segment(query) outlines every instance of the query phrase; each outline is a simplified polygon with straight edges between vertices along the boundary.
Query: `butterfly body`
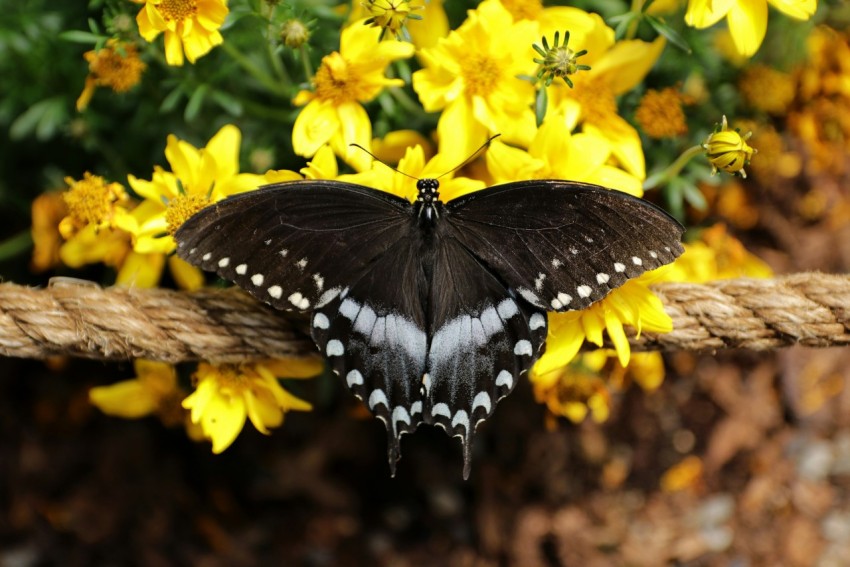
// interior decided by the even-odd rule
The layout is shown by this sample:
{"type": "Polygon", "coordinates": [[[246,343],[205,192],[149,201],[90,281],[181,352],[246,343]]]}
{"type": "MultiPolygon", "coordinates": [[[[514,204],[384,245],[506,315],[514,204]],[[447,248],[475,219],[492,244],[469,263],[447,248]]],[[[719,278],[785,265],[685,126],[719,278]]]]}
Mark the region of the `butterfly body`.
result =
{"type": "Polygon", "coordinates": [[[311,313],[311,334],[332,369],[387,427],[391,469],[399,456],[399,438],[424,423],[436,425],[462,439],[467,476],[474,432],[543,353],[547,328],[546,312],[586,308],[635,275],[671,261],[681,253],[681,225],[649,203],[601,187],[562,181],[528,181],[498,186],[442,203],[437,180],[420,180],[415,203],[362,186],[334,181],[307,180],[278,184],[235,196],[206,208],[187,221],[176,233],[180,257],[235,282],[260,299],[278,308],[311,313]]]}

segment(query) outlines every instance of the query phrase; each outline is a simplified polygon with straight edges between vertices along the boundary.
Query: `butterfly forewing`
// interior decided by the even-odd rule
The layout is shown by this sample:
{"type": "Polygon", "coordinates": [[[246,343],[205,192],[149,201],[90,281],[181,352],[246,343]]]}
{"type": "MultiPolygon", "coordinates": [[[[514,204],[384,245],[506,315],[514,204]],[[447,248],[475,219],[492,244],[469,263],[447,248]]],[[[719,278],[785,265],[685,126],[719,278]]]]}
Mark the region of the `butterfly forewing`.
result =
{"type": "Polygon", "coordinates": [[[309,311],[334,297],[401,237],[407,234],[410,221],[410,206],[408,202],[391,195],[352,184],[314,180],[273,185],[232,197],[206,208],[191,218],[177,231],[178,255],[187,261],[235,282],[259,299],[279,309],[309,311]]]}
{"type": "Polygon", "coordinates": [[[665,212],[650,203],[619,192],[588,184],[548,180],[510,183],[461,197],[446,204],[446,221],[454,228],[457,239],[484,263],[501,276],[524,299],[538,308],[557,311],[584,309],[630,279],[672,261],[683,252],[680,242],[683,228],[665,212]]]}

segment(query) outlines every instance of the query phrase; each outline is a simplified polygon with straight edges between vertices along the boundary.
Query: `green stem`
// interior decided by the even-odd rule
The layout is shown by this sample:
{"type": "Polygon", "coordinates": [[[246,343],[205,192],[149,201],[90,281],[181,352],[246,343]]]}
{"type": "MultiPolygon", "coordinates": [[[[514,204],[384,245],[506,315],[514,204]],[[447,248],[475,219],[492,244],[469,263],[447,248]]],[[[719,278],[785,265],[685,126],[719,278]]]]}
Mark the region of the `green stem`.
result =
{"type": "Polygon", "coordinates": [[[314,72],[309,57],[307,50],[305,46],[301,46],[299,49],[302,65],[304,69],[305,79],[308,83],[312,80],[314,72]]]}
{"type": "Polygon", "coordinates": [[[399,104],[403,108],[408,111],[418,115],[422,113],[422,107],[418,104],[400,87],[392,87],[387,89],[390,94],[399,104]]]}
{"type": "Polygon", "coordinates": [[[284,97],[289,97],[289,88],[277,81],[237,49],[232,42],[223,42],[221,46],[243,69],[272,93],[284,97]]]}
{"type": "Polygon", "coordinates": [[[273,39],[273,32],[272,15],[273,7],[270,6],[269,19],[269,24],[267,32],[267,48],[269,57],[272,67],[280,81],[291,87],[292,83],[291,79],[275,50],[276,43],[273,39]]]}
{"type": "Polygon", "coordinates": [[[31,248],[33,243],[32,236],[30,229],[27,229],[0,243],[0,262],[15,257],[31,248]]]}
{"type": "Polygon", "coordinates": [[[644,190],[650,190],[664,185],[677,176],[689,161],[695,157],[704,153],[705,151],[701,145],[696,145],[684,151],[676,160],[663,170],[650,176],[646,180],[643,185],[644,190]]]}
{"type": "MultiPolygon", "coordinates": [[[[632,40],[636,35],[641,17],[636,17],[630,22],[623,39],[626,40],[632,40]]],[[[632,0],[631,7],[631,12],[640,15],[643,6],[644,0],[632,0]]]]}

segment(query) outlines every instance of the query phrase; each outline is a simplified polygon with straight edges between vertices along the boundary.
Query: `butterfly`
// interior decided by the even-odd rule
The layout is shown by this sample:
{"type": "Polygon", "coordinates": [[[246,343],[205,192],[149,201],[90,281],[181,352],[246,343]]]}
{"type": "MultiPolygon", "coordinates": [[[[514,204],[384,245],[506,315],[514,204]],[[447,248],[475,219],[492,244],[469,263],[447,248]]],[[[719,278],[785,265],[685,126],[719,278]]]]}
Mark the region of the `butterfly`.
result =
{"type": "Polygon", "coordinates": [[[682,253],[682,226],[663,210],[646,201],[595,185],[557,180],[523,181],[499,185],[442,203],[437,179],[420,179],[415,203],[362,185],[326,180],[302,180],[275,184],[227,198],[196,213],[175,233],[180,258],[232,281],[274,308],[310,313],[311,335],[331,368],[386,426],[391,474],[400,456],[400,437],[424,423],[439,426],[462,441],[465,479],[469,473],[474,432],[544,352],[548,311],[583,310],[635,276],[668,263],[682,253]]]}

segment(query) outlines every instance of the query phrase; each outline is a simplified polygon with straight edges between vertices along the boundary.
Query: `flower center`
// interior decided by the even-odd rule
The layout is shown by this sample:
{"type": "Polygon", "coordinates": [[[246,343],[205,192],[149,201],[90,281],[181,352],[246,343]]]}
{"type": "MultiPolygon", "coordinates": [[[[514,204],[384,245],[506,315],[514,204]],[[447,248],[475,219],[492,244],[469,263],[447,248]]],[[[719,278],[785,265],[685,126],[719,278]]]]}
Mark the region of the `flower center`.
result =
{"type": "Polygon", "coordinates": [[[189,195],[181,195],[169,201],[168,206],[165,212],[168,234],[173,235],[185,221],[196,213],[210,204],[210,200],[206,196],[195,194],[189,195]]]}
{"type": "Polygon", "coordinates": [[[502,0],[503,5],[512,15],[515,21],[526,19],[529,20],[535,20],[543,10],[543,3],[539,0],[502,0]]]}
{"type": "Polygon", "coordinates": [[[336,105],[351,101],[369,98],[360,75],[337,51],[323,58],[322,63],[314,76],[315,94],[318,100],[329,101],[336,105]]]}
{"type": "Polygon", "coordinates": [[[575,88],[568,93],[581,104],[583,121],[594,124],[609,124],[605,127],[610,129],[610,124],[609,118],[617,114],[617,106],[615,97],[608,85],[601,81],[585,80],[576,83],[575,88]]]}
{"type": "Polygon", "coordinates": [[[69,215],[78,225],[83,226],[90,224],[99,225],[109,221],[112,215],[114,206],[129,200],[122,186],[114,182],[107,184],[102,177],[86,172],[83,180],[75,181],[70,178],[66,179],[70,186],[69,190],[62,195],[69,210],[69,215]]]}
{"type": "Polygon", "coordinates": [[[500,62],[490,57],[477,53],[470,53],[460,61],[461,69],[461,74],[465,81],[465,91],[470,96],[486,96],[493,93],[501,77],[503,67],[500,62]]]}
{"type": "Polygon", "coordinates": [[[641,100],[635,114],[635,119],[647,135],[657,139],[675,137],[687,133],[687,125],[682,107],[684,100],[682,95],[673,88],[666,88],[659,91],[650,88],[641,100]]]}
{"type": "Polygon", "coordinates": [[[109,45],[96,52],[92,51],[85,54],[85,58],[89,61],[89,68],[91,73],[100,85],[108,86],[116,92],[126,92],[138,83],[146,65],[140,60],[135,46],[131,44],[124,44],[120,47],[124,52],[124,56],[113,46],[109,45]]]}
{"type": "Polygon", "coordinates": [[[167,21],[174,21],[178,22],[194,17],[197,13],[198,9],[196,0],[164,0],[156,6],[163,17],[167,21]]]}

